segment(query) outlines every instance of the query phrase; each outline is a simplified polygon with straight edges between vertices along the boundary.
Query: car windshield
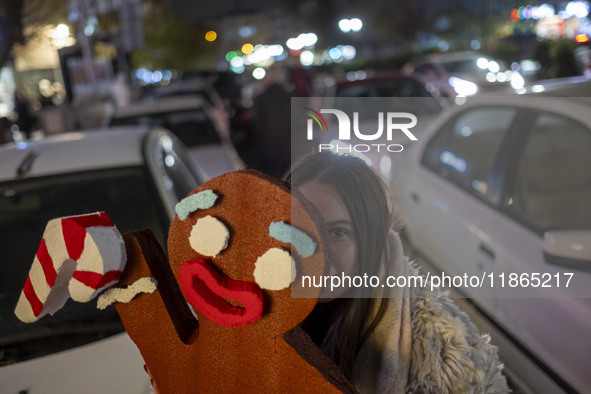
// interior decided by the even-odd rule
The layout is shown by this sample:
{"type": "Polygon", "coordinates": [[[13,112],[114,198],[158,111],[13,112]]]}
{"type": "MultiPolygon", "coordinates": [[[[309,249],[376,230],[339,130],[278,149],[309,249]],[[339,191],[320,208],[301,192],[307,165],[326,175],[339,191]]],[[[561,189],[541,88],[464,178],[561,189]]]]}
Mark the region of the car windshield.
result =
{"type": "Polygon", "coordinates": [[[215,126],[205,111],[201,109],[191,109],[193,110],[145,114],[122,117],[118,117],[112,120],[111,125],[115,126],[130,125],[137,125],[160,126],[169,130],[173,133],[189,148],[200,145],[219,144],[222,142],[215,126]]]}
{"type": "Polygon", "coordinates": [[[414,80],[403,78],[399,80],[383,80],[369,81],[365,83],[345,84],[337,87],[334,105],[347,113],[359,112],[359,120],[374,120],[377,112],[388,112],[395,108],[399,111],[411,112],[417,116],[430,117],[442,112],[442,106],[439,101],[430,94],[421,84],[414,80]],[[363,101],[355,100],[351,98],[363,98],[363,101]]]}
{"type": "Polygon", "coordinates": [[[385,80],[379,80],[343,85],[337,87],[336,97],[431,97],[431,94],[419,83],[411,79],[403,79],[385,80]]]}
{"type": "Polygon", "coordinates": [[[470,59],[468,60],[462,60],[446,62],[442,63],[442,65],[446,71],[450,74],[463,73],[481,73],[485,71],[479,67],[478,68],[477,59],[470,59]]]}
{"type": "Polygon", "coordinates": [[[42,318],[36,323],[26,324],[19,321],[14,314],[14,309],[48,221],[53,218],[99,211],[104,211],[109,215],[120,232],[147,228],[151,228],[159,241],[163,244],[168,226],[168,220],[146,168],[138,166],[103,170],[13,181],[0,184],[0,252],[2,256],[0,271],[0,366],[85,344],[122,331],[123,327],[113,306],[103,311],[96,309],[96,300],[86,303],[77,303],[70,300],[55,316],[42,318]]]}

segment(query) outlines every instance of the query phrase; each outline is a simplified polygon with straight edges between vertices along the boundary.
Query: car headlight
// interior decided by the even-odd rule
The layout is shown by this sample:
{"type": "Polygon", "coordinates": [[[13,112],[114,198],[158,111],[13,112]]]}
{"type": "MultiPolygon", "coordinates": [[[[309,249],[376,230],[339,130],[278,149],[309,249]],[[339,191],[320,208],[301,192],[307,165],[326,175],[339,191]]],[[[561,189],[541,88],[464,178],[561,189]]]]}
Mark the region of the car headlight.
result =
{"type": "Polygon", "coordinates": [[[524,78],[521,76],[519,72],[513,72],[511,76],[511,80],[510,84],[513,89],[518,90],[523,88],[525,84],[524,78]]]}
{"type": "Polygon", "coordinates": [[[474,83],[461,78],[455,77],[450,77],[448,81],[450,86],[452,86],[455,91],[458,95],[465,96],[470,96],[476,94],[478,91],[478,86],[474,83]]]}

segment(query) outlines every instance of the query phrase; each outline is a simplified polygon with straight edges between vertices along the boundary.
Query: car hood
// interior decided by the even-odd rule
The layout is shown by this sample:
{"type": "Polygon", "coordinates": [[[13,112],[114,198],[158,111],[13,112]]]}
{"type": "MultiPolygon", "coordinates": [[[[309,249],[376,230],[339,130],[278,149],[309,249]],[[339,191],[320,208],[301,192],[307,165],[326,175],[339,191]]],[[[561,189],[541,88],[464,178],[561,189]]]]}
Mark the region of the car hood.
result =
{"type": "Polygon", "coordinates": [[[149,379],[143,368],[144,362],[136,346],[126,333],[121,333],[100,341],[62,352],[18,363],[0,368],[0,384],[4,393],[18,393],[22,392],[31,393],[57,394],[83,392],[87,394],[100,394],[112,392],[145,394],[151,392],[149,379]]]}

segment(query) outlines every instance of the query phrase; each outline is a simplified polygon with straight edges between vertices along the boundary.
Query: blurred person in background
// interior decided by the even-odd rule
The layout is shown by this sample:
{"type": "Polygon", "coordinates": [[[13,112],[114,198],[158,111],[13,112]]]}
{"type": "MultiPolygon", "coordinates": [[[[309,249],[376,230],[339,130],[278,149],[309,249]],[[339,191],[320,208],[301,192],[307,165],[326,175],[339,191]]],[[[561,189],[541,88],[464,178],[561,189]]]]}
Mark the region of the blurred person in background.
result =
{"type": "Polygon", "coordinates": [[[23,132],[26,139],[30,139],[35,123],[35,119],[32,113],[29,102],[21,92],[15,92],[15,99],[14,103],[15,107],[14,109],[16,117],[16,122],[15,122],[18,126],[20,131],[23,132]]]}
{"type": "Polygon", "coordinates": [[[124,107],[130,103],[131,99],[131,91],[125,73],[121,72],[118,72],[115,78],[110,87],[111,95],[115,103],[118,108],[124,107]]]}
{"type": "Polygon", "coordinates": [[[10,121],[5,117],[0,117],[0,144],[3,144],[12,141],[10,129],[10,121]]]}
{"type": "Polygon", "coordinates": [[[214,89],[219,93],[224,103],[229,118],[231,139],[244,162],[251,167],[261,167],[256,165],[258,155],[256,148],[253,121],[252,100],[248,100],[243,96],[241,83],[240,85],[236,74],[230,71],[227,71],[219,73],[217,78],[213,84],[214,89]]]}
{"type": "Polygon", "coordinates": [[[291,159],[291,138],[290,134],[291,110],[291,97],[286,88],[286,76],[285,69],[275,64],[269,68],[263,81],[262,92],[254,100],[254,118],[257,152],[261,161],[260,166],[263,172],[279,178],[289,167],[291,159]]]}
{"type": "Polygon", "coordinates": [[[292,57],[290,64],[290,70],[289,79],[288,83],[290,92],[293,97],[308,97],[312,95],[313,91],[313,82],[308,70],[304,69],[301,65],[297,57],[292,57]]]}
{"type": "MultiPolygon", "coordinates": [[[[335,362],[360,393],[509,393],[496,348],[489,343],[489,336],[480,334],[464,313],[460,311],[447,294],[436,288],[413,286],[370,289],[342,289],[320,296],[319,303],[302,325],[323,352],[335,362]],[[359,298],[351,298],[351,290],[362,292],[354,294],[359,298]]],[[[332,275],[380,275],[383,284],[386,277],[410,277],[419,275],[417,267],[404,255],[393,217],[393,201],[384,182],[361,159],[324,152],[307,156],[293,166],[287,177],[293,188],[303,194],[317,209],[322,219],[327,263],[332,275]]]]}

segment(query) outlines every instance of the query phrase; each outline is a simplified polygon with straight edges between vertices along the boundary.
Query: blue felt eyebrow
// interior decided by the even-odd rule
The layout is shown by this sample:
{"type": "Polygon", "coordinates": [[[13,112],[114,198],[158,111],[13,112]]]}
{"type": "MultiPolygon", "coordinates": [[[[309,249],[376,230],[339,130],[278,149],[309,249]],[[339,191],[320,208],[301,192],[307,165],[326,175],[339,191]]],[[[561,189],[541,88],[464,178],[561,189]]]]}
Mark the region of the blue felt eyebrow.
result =
{"type": "Polygon", "coordinates": [[[179,219],[184,220],[192,213],[200,209],[207,209],[212,207],[215,203],[218,197],[212,190],[204,190],[192,195],[185,198],[175,205],[175,211],[178,215],[179,219]]]}
{"type": "Polygon", "coordinates": [[[273,238],[281,242],[287,243],[291,243],[302,257],[306,258],[314,254],[317,245],[310,236],[297,228],[283,222],[272,222],[269,226],[269,235],[273,238]]]}

